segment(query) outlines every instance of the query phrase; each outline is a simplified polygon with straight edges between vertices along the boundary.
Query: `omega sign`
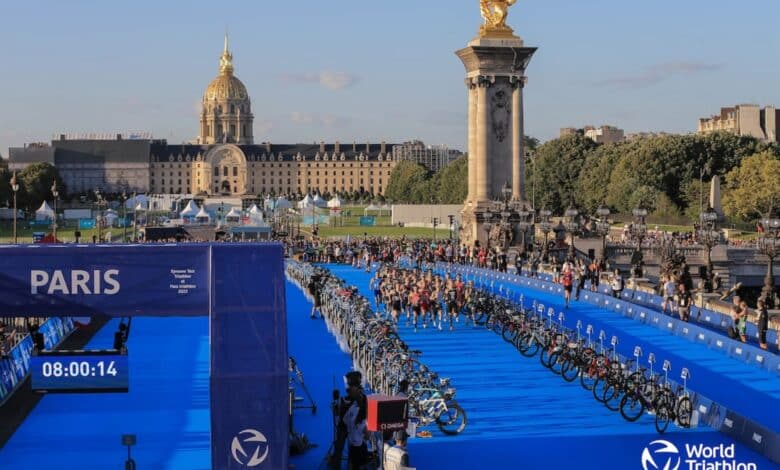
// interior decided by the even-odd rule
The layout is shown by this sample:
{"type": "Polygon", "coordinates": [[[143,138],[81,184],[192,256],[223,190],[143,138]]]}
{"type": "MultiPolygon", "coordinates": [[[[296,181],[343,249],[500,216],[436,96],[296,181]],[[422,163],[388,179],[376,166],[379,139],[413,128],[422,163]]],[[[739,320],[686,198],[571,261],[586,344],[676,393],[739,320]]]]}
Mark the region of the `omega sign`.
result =
{"type": "Polygon", "coordinates": [[[54,270],[50,272],[43,270],[30,270],[30,294],[44,293],[50,295],[56,294],[71,295],[85,294],[90,295],[116,295],[120,290],[120,284],[118,280],[119,270],[115,269],[103,270],[54,270]]]}

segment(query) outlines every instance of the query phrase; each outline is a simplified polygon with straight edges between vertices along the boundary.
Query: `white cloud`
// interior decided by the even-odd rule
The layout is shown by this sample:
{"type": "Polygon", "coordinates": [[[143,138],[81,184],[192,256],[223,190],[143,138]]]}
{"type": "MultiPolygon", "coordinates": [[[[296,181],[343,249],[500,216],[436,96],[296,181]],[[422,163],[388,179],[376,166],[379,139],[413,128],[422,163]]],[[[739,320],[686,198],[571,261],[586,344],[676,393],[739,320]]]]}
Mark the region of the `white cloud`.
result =
{"type": "Polygon", "coordinates": [[[327,89],[335,91],[342,90],[350,87],[358,81],[358,77],[347,72],[339,71],[326,71],[315,73],[287,74],[280,76],[283,82],[295,84],[318,84],[327,89]]]}

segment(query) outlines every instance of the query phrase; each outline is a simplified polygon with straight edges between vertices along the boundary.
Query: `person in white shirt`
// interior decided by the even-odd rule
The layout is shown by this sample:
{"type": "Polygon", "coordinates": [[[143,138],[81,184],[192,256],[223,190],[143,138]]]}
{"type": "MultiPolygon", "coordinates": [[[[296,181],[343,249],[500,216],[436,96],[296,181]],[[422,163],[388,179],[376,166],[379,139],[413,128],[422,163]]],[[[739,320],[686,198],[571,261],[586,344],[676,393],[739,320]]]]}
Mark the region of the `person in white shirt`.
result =
{"type": "Polygon", "coordinates": [[[367,430],[367,400],[363,392],[360,380],[354,375],[348,377],[348,392],[352,402],[344,415],[343,420],[347,430],[348,454],[348,470],[361,470],[368,460],[368,451],[366,442],[367,430]]]}
{"type": "Polygon", "coordinates": [[[663,286],[663,293],[664,299],[662,305],[662,312],[665,313],[667,312],[667,305],[669,305],[669,314],[673,313],[675,309],[674,300],[677,290],[677,286],[672,276],[669,276],[663,286]]]}

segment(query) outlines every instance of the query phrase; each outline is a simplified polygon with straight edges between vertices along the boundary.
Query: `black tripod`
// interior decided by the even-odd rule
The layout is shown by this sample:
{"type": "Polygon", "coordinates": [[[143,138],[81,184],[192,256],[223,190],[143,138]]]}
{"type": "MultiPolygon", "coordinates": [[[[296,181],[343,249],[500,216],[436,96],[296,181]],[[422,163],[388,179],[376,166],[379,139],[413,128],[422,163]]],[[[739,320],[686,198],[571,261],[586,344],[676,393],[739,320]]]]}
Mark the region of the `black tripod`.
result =
{"type": "Polygon", "coordinates": [[[295,409],[312,409],[312,414],[316,414],[317,409],[317,405],[304,382],[303,375],[297,366],[295,359],[291,355],[289,358],[289,387],[291,391],[291,406],[295,409]],[[295,402],[304,401],[302,397],[295,396],[294,391],[296,387],[296,383],[306,396],[310,404],[295,404],[295,402]]]}
{"type": "Polygon", "coordinates": [[[343,463],[345,459],[343,455],[344,446],[346,441],[346,430],[340,425],[342,400],[338,389],[334,389],[333,392],[331,405],[332,417],[332,440],[327,452],[322,462],[320,463],[319,470],[331,469],[332,470],[341,470],[343,463]]]}

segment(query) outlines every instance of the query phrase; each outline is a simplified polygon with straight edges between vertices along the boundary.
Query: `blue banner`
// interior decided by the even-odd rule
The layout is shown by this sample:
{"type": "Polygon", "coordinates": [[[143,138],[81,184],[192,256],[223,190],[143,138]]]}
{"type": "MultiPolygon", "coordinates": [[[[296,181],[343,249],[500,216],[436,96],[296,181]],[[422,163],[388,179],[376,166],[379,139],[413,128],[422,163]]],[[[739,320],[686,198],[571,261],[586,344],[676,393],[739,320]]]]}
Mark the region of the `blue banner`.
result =
{"type": "Polygon", "coordinates": [[[374,216],[361,216],[360,219],[360,226],[374,226],[376,221],[376,217],[374,216]]]}
{"type": "Polygon", "coordinates": [[[95,221],[92,219],[79,219],[78,224],[79,229],[91,229],[95,228],[95,221]]]}
{"type": "Polygon", "coordinates": [[[109,245],[0,246],[0,315],[11,316],[82,316],[100,314],[113,316],[150,315],[172,316],[203,315],[208,311],[209,246],[193,244],[170,247],[158,245],[109,245]]]}
{"type": "Polygon", "coordinates": [[[251,245],[250,249],[235,245],[214,245],[213,250],[213,283],[217,287],[212,298],[211,321],[211,413],[212,469],[288,469],[288,377],[285,292],[285,280],[283,272],[283,254],[281,245],[251,245]],[[262,289],[253,286],[262,285],[262,289]]]}

